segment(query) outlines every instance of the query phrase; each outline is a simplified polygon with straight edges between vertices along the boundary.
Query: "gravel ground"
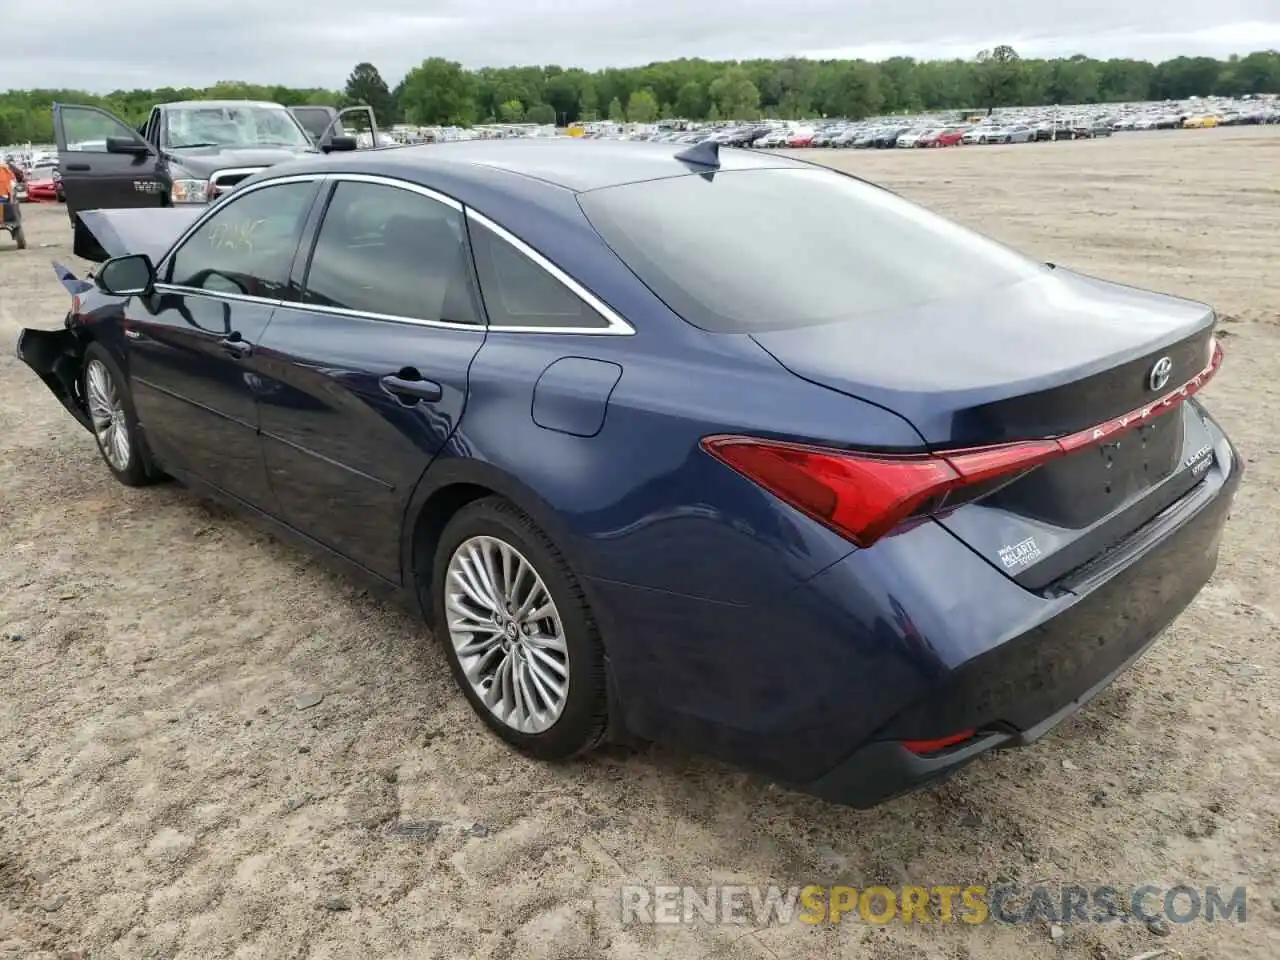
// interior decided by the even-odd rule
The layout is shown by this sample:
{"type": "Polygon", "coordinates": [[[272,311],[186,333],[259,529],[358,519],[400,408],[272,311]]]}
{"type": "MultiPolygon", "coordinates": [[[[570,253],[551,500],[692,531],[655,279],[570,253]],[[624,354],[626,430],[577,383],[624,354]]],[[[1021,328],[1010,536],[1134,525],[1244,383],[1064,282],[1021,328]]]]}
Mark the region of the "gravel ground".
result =
{"type": "MultiPolygon", "coordinates": [[[[865,175],[1049,261],[1214,303],[1222,317],[1227,362],[1206,396],[1250,463],[1213,582],[1152,651],[1097,702],[1033,748],[984,759],[945,785],[864,813],[833,807],[670,749],[615,750],[566,766],[543,766],[512,754],[474,720],[425,630],[299,554],[173,485],[135,491],[114,484],[90,440],[6,346],[0,364],[0,956],[8,958],[632,958],[870,958],[876,960],[1127,958],[1163,948],[1182,959],[1280,956],[1280,715],[1280,589],[1275,578],[1280,458],[1280,127],[1121,135],[1104,141],[944,150],[804,154],[865,175]],[[1248,885],[1247,923],[1191,923],[1153,932],[1143,924],[909,925],[622,926],[618,891],[621,884],[987,883],[1248,885]]],[[[0,336],[9,344],[22,325],[58,327],[67,301],[47,262],[70,259],[68,223],[58,207],[28,207],[28,251],[0,242],[0,336]]]]}

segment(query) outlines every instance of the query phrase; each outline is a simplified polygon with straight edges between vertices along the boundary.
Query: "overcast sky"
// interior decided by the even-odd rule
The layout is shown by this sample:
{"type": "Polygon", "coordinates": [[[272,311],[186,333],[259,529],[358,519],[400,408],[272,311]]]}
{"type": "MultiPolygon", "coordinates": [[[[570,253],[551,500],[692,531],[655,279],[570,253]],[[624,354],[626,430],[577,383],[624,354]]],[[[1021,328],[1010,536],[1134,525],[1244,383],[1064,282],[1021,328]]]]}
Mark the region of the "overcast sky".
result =
{"type": "Polygon", "coordinates": [[[1159,61],[1179,54],[1219,56],[1280,47],[1280,0],[767,0],[397,0],[224,0],[200,3],[147,0],[6,0],[1,21],[0,88],[74,88],[94,90],[206,85],[221,79],[339,88],[356,61],[373,61],[392,87],[409,68],[428,56],[441,55],[471,67],[554,63],[591,68],[632,65],[681,57],[724,59],[800,55],[818,57],[970,57],[981,47],[1010,42],[1023,56],[1130,56],[1159,61]]]}

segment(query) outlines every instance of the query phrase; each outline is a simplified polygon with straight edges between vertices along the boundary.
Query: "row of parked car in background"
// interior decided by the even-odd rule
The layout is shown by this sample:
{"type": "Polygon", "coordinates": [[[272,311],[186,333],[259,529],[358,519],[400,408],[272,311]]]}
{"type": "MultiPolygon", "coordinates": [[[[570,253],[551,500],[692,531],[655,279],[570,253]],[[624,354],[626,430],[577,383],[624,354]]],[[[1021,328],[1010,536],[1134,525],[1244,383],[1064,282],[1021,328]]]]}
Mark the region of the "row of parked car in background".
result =
{"type": "Polygon", "coordinates": [[[1280,124],[1280,102],[1273,96],[1237,100],[1196,98],[1182,102],[1138,103],[1067,108],[1055,107],[1013,108],[987,113],[962,111],[911,117],[883,117],[864,120],[826,119],[819,121],[766,120],[747,124],[694,125],[676,122],[651,127],[597,131],[596,136],[619,136],[631,139],[689,142],[711,139],[721,144],[759,149],[780,148],[941,148],[964,145],[1008,144],[1087,139],[1112,136],[1113,132],[1174,129],[1199,129],[1221,126],[1280,124]]]}
{"type": "Polygon", "coordinates": [[[190,101],[156,104],[146,122],[136,128],[96,106],[59,103],[52,107],[59,146],[7,148],[0,156],[22,175],[18,200],[65,201],[68,209],[137,205],[136,191],[151,185],[160,203],[203,203],[228,190],[260,168],[315,150],[374,148],[453,139],[568,136],[692,143],[709,140],[725,145],[756,148],[832,148],[836,149],[945,148],[967,145],[1012,144],[1108,137],[1117,132],[1280,123],[1280,95],[1260,95],[1237,99],[1195,98],[1180,102],[1031,107],[850,120],[721,122],[717,124],[672,120],[651,124],[592,123],[559,131],[550,125],[508,124],[466,128],[414,128],[401,125],[382,132],[368,107],[293,107],[249,101],[190,101]],[[68,166],[70,182],[65,182],[59,168],[61,155],[76,157],[99,153],[90,175],[86,164],[68,166]]]}

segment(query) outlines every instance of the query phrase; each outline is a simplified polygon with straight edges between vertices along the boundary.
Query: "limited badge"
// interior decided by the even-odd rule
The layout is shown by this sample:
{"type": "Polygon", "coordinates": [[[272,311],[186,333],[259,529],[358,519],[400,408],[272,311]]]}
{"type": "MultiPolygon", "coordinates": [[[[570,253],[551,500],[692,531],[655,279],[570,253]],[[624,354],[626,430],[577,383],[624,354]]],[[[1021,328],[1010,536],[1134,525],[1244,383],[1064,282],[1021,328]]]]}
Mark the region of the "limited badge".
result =
{"type": "Polygon", "coordinates": [[[1200,448],[1184,460],[1184,467],[1190,467],[1193,476],[1198,476],[1207,470],[1214,463],[1212,455],[1213,451],[1211,446],[1206,445],[1200,448]]]}

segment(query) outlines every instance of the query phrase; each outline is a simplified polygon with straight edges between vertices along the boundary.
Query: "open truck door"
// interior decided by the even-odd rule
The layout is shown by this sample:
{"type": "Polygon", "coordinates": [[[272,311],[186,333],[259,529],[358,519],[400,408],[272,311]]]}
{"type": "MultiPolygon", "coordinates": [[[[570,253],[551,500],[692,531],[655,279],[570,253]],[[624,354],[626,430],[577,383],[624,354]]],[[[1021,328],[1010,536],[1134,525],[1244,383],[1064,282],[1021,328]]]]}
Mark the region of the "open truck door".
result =
{"type": "Polygon", "coordinates": [[[298,122],[311,140],[318,146],[321,139],[330,128],[338,114],[335,108],[317,105],[287,106],[288,110],[298,122]]]}
{"type": "Polygon", "coordinates": [[[349,149],[348,145],[340,142],[349,138],[358,139],[366,135],[366,126],[371,148],[379,145],[379,136],[375,112],[368,105],[353,105],[339,111],[332,107],[309,105],[288,108],[317,146],[325,152],[335,149],[349,149]],[[343,119],[356,117],[363,118],[349,130],[343,119]]]}
{"type": "Polygon", "coordinates": [[[168,190],[161,172],[161,162],[157,151],[127,123],[95,106],[54,103],[52,108],[62,187],[68,214],[74,225],[78,213],[84,210],[139,207],[160,207],[167,203],[168,190]]]}

